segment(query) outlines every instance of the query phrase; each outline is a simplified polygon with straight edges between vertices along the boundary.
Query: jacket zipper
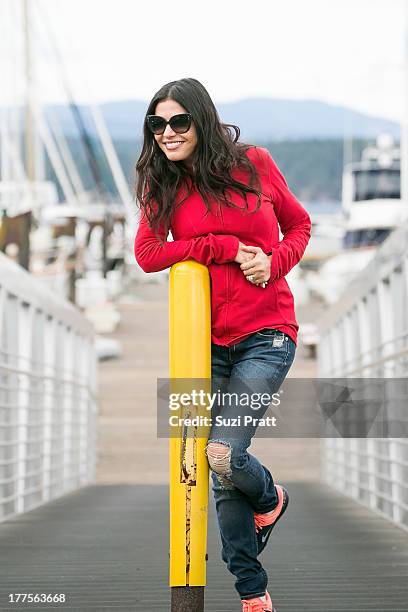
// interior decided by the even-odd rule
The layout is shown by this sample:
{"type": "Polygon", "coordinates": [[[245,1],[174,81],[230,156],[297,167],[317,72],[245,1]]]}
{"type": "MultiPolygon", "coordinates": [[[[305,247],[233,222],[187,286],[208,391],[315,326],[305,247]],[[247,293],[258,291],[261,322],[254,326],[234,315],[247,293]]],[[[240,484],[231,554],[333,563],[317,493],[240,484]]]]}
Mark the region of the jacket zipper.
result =
{"type": "MultiPolygon", "coordinates": [[[[227,261],[226,266],[226,301],[225,312],[224,323],[225,333],[227,341],[228,341],[229,337],[228,329],[227,320],[229,301],[229,264],[227,261]]],[[[222,223],[223,230],[225,230],[224,217],[223,218],[222,208],[222,204],[220,203],[219,205],[220,209],[221,225],[222,223]]]]}

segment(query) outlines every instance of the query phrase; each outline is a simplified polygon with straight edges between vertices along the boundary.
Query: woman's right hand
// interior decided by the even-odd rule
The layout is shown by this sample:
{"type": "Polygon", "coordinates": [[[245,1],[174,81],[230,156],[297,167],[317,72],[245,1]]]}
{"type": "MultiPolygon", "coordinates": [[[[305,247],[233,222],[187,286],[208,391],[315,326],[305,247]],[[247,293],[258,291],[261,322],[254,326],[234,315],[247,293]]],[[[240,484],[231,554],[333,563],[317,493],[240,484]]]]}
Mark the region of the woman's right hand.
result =
{"type": "Polygon", "coordinates": [[[243,249],[246,245],[242,244],[244,243],[239,242],[239,246],[237,254],[234,261],[238,263],[239,264],[245,263],[251,260],[255,257],[255,254],[243,250],[243,249]]]}

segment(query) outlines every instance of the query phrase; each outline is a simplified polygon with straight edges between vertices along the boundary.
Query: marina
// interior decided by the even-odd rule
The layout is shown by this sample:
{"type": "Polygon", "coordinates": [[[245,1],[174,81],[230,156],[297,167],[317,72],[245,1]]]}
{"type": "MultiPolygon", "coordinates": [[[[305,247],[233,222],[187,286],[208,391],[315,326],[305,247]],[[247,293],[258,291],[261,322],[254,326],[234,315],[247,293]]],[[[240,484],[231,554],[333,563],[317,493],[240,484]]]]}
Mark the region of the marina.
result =
{"type": "MultiPolygon", "coordinates": [[[[169,378],[169,270],[145,274],[134,259],[133,244],[139,220],[131,182],[100,107],[89,104],[90,129],[72,92],[57,40],[48,30],[49,51],[61,74],[82,160],[74,154],[65,130],[37,102],[35,37],[37,13],[29,0],[5,1],[1,54],[17,58],[4,75],[13,103],[0,108],[0,559],[0,610],[28,609],[9,598],[11,593],[63,593],[67,598],[60,604],[30,606],[36,609],[159,611],[169,610],[168,567],[169,545],[169,440],[159,435],[157,422],[158,380],[169,378]]],[[[291,612],[402,611],[408,608],[408,411],[408,127],[403,124],[400,143],[384,132],[362,150],[361,159],[344,160],[340,201],[305,201],[312,220],[312,236],[300,264],[286,276],[294,296],[299,327],[298,347],[289,378],[322,381],[331,386],[335,407],[326,419],[327,437],[257,437],[253,443],[254,454],[273,468],[274,477],[292,492],[287,524],[278,527],[274,544],[265,551],[265,566],[271,570],[271,587],[279,610],[291,612]],[[336,431],[338,408],[346,408],[348,436],[336,431]],[[385,382],[397,381],[399,396],[388,397],[385,382]],[[371,421],[366,410],[381,398],[382,404],[371,421]],[[365,419],[366,435],[356,435],[359,419],[365,419]]],[[[235,609],[232,579],[220,559],[214,502],[209,504],[206,611],[219,612],[235,609]]],[[[259,428],[275,427],[274,417],[267,416],[259,428]]],[[[191,421],[192,428],[210,424],[191,421]]]]}

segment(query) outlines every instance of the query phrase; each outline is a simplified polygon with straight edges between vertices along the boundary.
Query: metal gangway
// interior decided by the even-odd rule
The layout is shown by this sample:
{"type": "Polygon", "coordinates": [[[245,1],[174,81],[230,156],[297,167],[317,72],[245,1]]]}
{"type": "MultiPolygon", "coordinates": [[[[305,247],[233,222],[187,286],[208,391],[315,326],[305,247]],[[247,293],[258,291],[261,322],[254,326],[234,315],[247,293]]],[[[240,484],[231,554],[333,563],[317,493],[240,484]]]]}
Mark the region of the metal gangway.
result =
{"type": "MultiPolygon", "coordinates": [[[[167,335],[168,284],[138,284],[134,289],[139,299],[120,302],[121,324],[113,336],[123,343],[123,357],[118,361],[100,363],[97,377],[92,328],[77,310],[41,286],[19,267],[0,255],[2,381],[1,495],[2,521],[0,525],[0,610],[61,608],[77,612],[111,610],[142,612],[149,608],[162,612],[170,610],[168,579],[169,525],[168,440],[156,438],[156,377],[167,377],[167,335]],[[11,603],[12,593],[48,594],[50,603],[11,603]]],[[[280,612],[332,612],[381,610],[391,612],[406,610],[408,542],[405,532],[388,519],[352,499],[346,486],[340,492],[321,479],[317,462],[320,440],[256,439],[256,455],[272,466],[277,478],[287,486],[292,499],[285,521],[278,527],[261,560],[270,574],[269,589],[280,612]]],[[[232,578],[222,562],[214,506],[209,504],[206,612],[239,611],[232,578]]],[[[336,474],[345,475],[339,440],[329,440],[321,461],[323,468],[329,456],[328,480],[332,486],[336,474]]],[[[332,346],[330,322],[327,317],[321,348],[332,346]]],[[[345,371],[320,370],[319,376],[336,376],[345,371]]],[[[305,375],[299,368],[303,358],[300,349],[295,377],[305,375]]],[[[320,369],[327,363],[319,352],[320,369]]],[[[392,440],[372,441],[388,445],[392,440]]],[[[357,352],[349,358],[362,360],[357,352]]],[[[355,465],[361,456],[354,454],[355,465]]]]}
{"type": "MultiPolygon", "coordinates": [[[[318,349],[318,375],[323,378],[347,378],[368,379],[387,382],[391,379],[399,379],[403,397],[408,398],[408,223],[393,233],[381,246],[367,267],[352,281],[340,300],[326,312],[319,324],[321,338],[318,349]]],[[[393,437],[341,438],[327,438],[323,446],[323,461],[327,483],[390,520],[403,529],[408,530],[408,442],[406,429],[408,406],[399,404],[393,416],[406,426],[393,437]]]]}

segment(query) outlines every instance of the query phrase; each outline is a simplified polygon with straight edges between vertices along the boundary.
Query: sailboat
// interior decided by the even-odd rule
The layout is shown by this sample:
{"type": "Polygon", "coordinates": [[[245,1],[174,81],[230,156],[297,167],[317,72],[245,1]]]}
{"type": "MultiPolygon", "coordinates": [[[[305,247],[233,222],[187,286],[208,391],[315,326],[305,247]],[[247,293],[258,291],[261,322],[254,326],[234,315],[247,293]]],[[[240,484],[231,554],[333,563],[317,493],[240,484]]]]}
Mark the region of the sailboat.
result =
{"type": "Polygon", "coordinates": [[[5,0],[1,9],[1,21],[7,25],[8,34],[1,42],[1,51],[10,70],[4,76],[4,86],[8,94],[9,105],[0,109],[1,166],[0,171],[0,249],[64,297],[75,301],[76,284],[81,280],[83,294],[86,274],[99,272],[99,285],[107,292],[107,276],[115,262],[121,259],[124,268],[133,264],[134,258],[129,259],[137,218],[131,194],[101,112],[95,105],[90,107],[90,112],[117,194],[113,196],[107,192],[93,142],[74,98],[52,26],[38,4],[34,4],[27,0],[5,0]],[[72,113],[94,185],[89,191],[85,190],[76,162],[56,118],[45,112],[38,101],[39,84],[37,70],[39,48],[46,44],[53,55],[67,100],[67,106],[72,113]],[[47,156],[55,179],[51,181],[45,179],[45,160],[47,156]],[[37,45],[37,38],[44,35],[44,30],[36,27],[39,21],[45,26],[46,38],[41,40],[42,45],[37,45]],[[118,227],[122,227],[122,247],[118,250],[118,227]],[[97,241],[90,240],[93,233],[97,235],[97,241]]]}

